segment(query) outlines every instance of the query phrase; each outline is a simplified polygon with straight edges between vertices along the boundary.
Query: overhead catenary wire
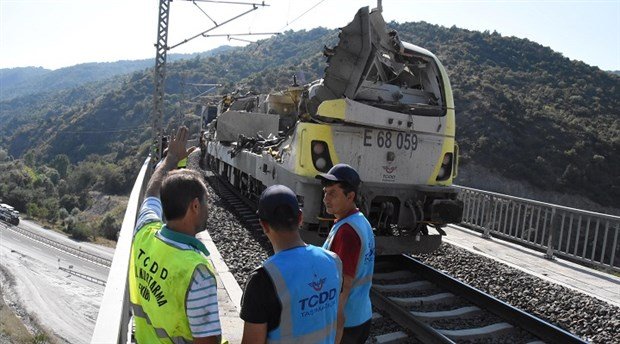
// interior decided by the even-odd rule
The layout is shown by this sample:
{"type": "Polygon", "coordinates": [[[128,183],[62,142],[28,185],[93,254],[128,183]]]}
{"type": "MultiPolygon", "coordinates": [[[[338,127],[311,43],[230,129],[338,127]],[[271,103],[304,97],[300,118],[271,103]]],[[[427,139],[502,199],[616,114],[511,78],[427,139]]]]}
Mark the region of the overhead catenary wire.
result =
{"type": "Polygon", "coordinates": [[[229,36],[226,38],[230,41],[233,40],[249,43],[256,43],[256,41],[253,41],[245,39],[237,38],[229,36]]]}
{"type": "Polygon", "coordinates": [[[240,2],[234,1],[214,0],[191,0],[194,1],[204,2],[217,3],[226,4],[245,5],[264,6],[270,6],[264,3],[264,1],[260,3],[256,3],[240,2]]]}
{"type": "Polygon", "coordinates": [[[206,16],[217,26],[218,25],[216,21],[209,16],[196,2],[195,0],[192,0],[192,3],[206,16]]]}
{"type": "Polygon", "coordinates": [[[315,8],[326,0],[321,0],[318,2],[300,15],[295,18],[291,21],[289,22],[283,27],[279,30],[283,30],[305,15],[306,14],[315,8]]]}
{"type": "Polygon", "coordinates": [[[198,1],[230,4],[251,5],[252,8],[242,13],[224,21],[206,30],[169,47],[166,47],[166,50],[170,50],[194,39],[201,36],[206,37],[205,34],[224,25],[245,15],[259,8],[259,6],[263,7],[270,6],[263,2],[261,3],[253,3],[235,2],[212,0],[191,0],[205,15],[215,23],[215,21],[208,16],[204,10],[194,2],[198,1]]]}
{"type": "Polygon", "coordinates": [[[184,40],[174,45],[167,48],[167,50],[170,50],[185,43],[186,43],[211,31],[232,21],[257,9],[257,7],[253,7],[253,8],[225,21],[220,24],[206,30],[202,32],[184,40]]]}
{"type": "Polygon", "coordinates": [[[130,131],[134,131],[148,129],[151,127],[148,125],[144,126],[142,126],[130,128],[126,128],[110,130],[94,130],[72,131],[61,131],[63,130],[56,132],[59,134],[87,134],[108,133],[117,133],[130,131]]]}
{"type": "Polygon", "coordinates": [[[223,37],[242,36],[261,35],[279,35],[282,33],[280,32],[265,32],[257,33],[247,32],[249,33],[244,33],[224,34],[205,34],[201,36],[206,37],[223,37]]]}

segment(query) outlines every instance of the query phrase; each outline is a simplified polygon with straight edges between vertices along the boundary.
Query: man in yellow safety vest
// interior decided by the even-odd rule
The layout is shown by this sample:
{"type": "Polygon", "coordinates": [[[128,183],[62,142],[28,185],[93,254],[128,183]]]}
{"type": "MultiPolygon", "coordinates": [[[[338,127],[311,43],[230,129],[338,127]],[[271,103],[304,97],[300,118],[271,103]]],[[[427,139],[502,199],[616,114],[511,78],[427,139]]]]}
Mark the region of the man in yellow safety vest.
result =
{"type": "Polygon", "coordinates": [[[211,263],[207,258],[209,254],[206,247],[194,236],[205,229],[208,214],[207,189],[199,173],[186,169],[176,170],[177,164],[192,151],[185,148],[188,136],[187,128],[181,127],[169,144],[167,155],[155,170],[149,182],[135,229],[130,261],[129,277],[131,305],[135,324],[135,338],[138,343],[221,343],[221,329],[218,310],[216,281],[211,263]],[[167,222],[163,223],[163,214],[167,222]]]}

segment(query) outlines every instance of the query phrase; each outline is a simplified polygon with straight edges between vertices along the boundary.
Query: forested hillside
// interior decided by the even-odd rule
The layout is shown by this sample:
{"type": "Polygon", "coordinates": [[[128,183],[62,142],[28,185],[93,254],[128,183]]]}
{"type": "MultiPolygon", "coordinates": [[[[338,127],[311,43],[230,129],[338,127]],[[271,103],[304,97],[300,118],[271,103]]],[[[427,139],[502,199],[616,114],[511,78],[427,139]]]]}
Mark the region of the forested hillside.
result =
{"type": "MultiPolygon", "coordinates": [[[[583,196],[603,206],[619,208],[620,201],[620,76],[566,58],[548,48],[531,41],[492,33],[440,27],[422,22],[418,23],[390,23],[402,39],[426,48],[437,55],[448,71],[454,92],[457,115],[457,139],[460,146],[462,171],[467,185],[488,187],[500,192],[505,191],[504,180],[538,190],[583,196]],[[492,177],[502,180],[498,185],[484,184],[492,177]]],[[[0,146],[14,158],[24,158],[24,163],[36,172],[39,165],[49,164],[61,154],[66,154],[71,166],[68,171],[82,171],[82,179],[73,179],[87,190],[119,193],[128,192],[131,180],[144,156],[150,135],[148,116],[152,106],[152,72],[149,68],[132,74],[56,92],[33,94],[0,102],[0,146]],[[114,169],[108,180],[102,177],[101,170],[114,169]],[[89,175],[96,181],[87,181],[89,175]]],[[[292,82],[292,75],[303,73],[307,82],[322,76],[324,66],[323,45],[334,46],[338,31],[319,28],[310,31],[290,32],[241,48],[235,48],[207,57],[196,57],[168,64],[166,85],[166,122],[180,113],[191,113],[194,106],[186,105],[187,83],[222,83],[217,94],[237,90],[263,92],[284,87],[292,82]]],[[[196,126],[196,117],[188,116],[185,123],[196,126]]],[[[2,196],[11,195],[11,188],[0,189],[2,196]]]]}

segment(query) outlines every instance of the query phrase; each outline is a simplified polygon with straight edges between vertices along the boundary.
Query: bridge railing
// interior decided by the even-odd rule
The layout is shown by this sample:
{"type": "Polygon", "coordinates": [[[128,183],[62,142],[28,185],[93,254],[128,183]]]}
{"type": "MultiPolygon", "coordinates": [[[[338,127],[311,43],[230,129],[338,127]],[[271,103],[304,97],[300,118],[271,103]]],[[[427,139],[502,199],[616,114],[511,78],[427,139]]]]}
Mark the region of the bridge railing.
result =
{"type": "Polygon", "coordinates": [[[547,258],[559,256],[587,264],[620,271],[620,250],[618,246],[620,233],[620,216],[616,216],[593,212],[506,195],[460,186],[459,198],[464,202],[464,211],[462,225],[482,232],[483,236],[492,236],[512,240],[544,252],[547,258]]]}
{"type": "Polygon", "coordinates": [[[130,318],[128,282],[128,275],[130,254],[133,237],[133,231],[145,189],[151,174],[150,163],[150,158],[147,158],[143,164],[131,192],[111,266],[106,286],[99,311],[91,343],[128,343],[130,336],[129,322],[130,318]]]}

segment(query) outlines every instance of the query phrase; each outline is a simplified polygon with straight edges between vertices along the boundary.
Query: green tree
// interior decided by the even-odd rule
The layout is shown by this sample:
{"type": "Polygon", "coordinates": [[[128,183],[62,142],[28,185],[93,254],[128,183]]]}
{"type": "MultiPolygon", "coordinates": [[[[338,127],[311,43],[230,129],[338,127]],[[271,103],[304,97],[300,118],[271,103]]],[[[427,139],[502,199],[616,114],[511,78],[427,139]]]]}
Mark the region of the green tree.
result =
{"type": "Polygon", "coordinates": [[[70,161],[68,156],[64,154],[59,154],[54,157],[54,158],[51,163],[52,166],[56,169],[62,179],[66,178],[70,164],[70,161]]]}
{"type": "Polygon", "coordinates": [[[68,216],[69,218],[69,212],[65,209],[67,208],[60,208],[58,211],[58,218],[64,221],[68,216]]]}
{"type": "Polygon", "coordinates": [[[100,222],[99,227],[99,233],[108,239],[113,240],[117,240],[117,235],[119,228],[118,222],[116,220],[111,214],[107,213],[100,222]]]}
{"type": "Polygon", "coordinates": [[[27,165],[31,167],[35,167],[36,163],[36,158],[34,150],[29,150],[24,156],[24,160],[27,165]]]}

